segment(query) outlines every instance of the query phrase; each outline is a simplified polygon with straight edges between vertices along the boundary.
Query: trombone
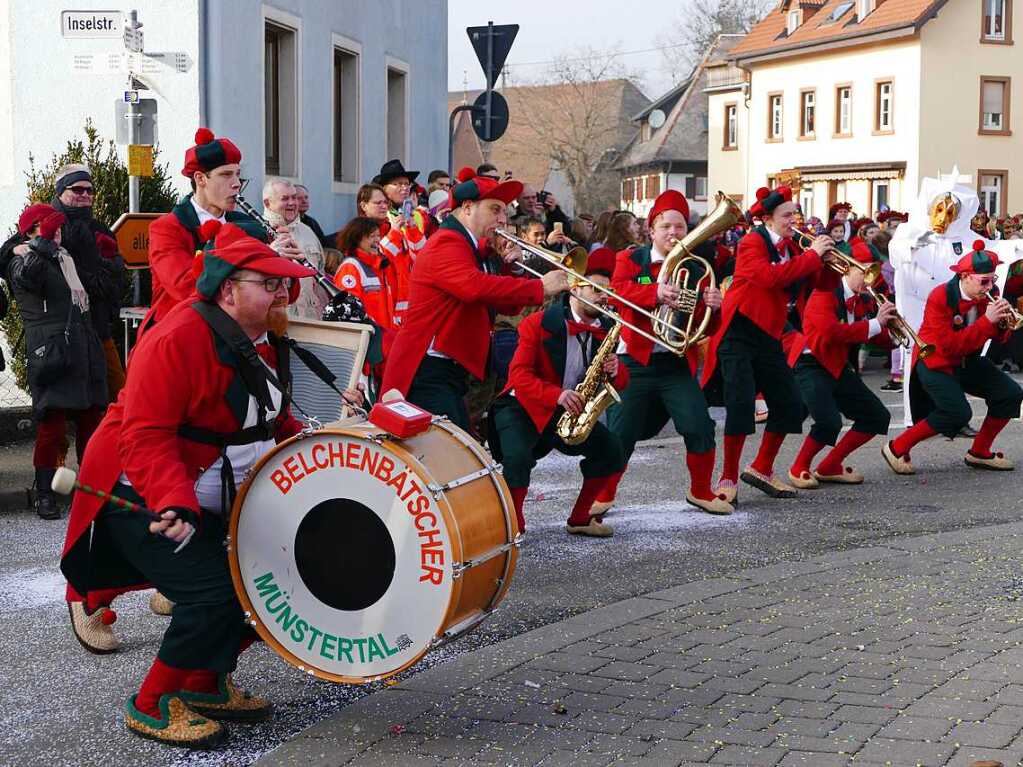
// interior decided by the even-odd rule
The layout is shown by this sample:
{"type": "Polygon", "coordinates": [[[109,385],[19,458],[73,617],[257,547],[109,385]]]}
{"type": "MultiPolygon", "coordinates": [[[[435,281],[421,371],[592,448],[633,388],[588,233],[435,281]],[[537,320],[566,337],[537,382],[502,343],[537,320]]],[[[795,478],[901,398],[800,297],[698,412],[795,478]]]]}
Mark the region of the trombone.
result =
{"type": "MultiPolygon", "coordinates": [[[[848,274],[851,269],[857,269],[863,273],[864,281],[868,286],[873,285],[881,276],[881,263],[874,262],[868,265],[862,263],[840,251],[835,246],[829,250],[837,260],[827,262],[828,266],[841,275],[848,274]]],[[[801,241],[801,246],[806,247],[813,242],[815,238],[805,232],[797,229],[792,229],[801,241]]]]}
{"type": "MultiPolygon", "coordinates": [[[[900,314],[897,312],[888,325],[889,334],[896,345],[911,349],[915,346],[919,348],[919,358],[924,359],[932,354],[936,349],[935,345],[924,342],[900,314]]],[[[889,298],[869,285],[865,285],[865,289],[868,293],[877,303],[879,307],[884,304],[890,302],[889,298]]]]}
{"type": "MultiPolygon", "coordinates": [[[[494,234],[509,241],[524,251],[545,261],[569,275],[571,286],[583,285],[596,289],[640,314],[650,319],[652,323],[667,324],[670,330],[681,333],[678,328],[665,322],[655,314],[618,295],[611,289],[595,283],[583,276],[588,255],[585,249],[580,246],[563,255],[531,244],[503,229],[497,228],[494,234]]],[[[684,356],[688,349],[688,344],[678,347],[665,344],[664,340],[624,319],[616,312],[609,308],[590,301],[579,296],[574,296],[577,300],[656,344],[664,346],[677,355],[684,356]]],[[[520,261],[518,265],[535,276],[542,277],[542,273],[520,261]]]]}

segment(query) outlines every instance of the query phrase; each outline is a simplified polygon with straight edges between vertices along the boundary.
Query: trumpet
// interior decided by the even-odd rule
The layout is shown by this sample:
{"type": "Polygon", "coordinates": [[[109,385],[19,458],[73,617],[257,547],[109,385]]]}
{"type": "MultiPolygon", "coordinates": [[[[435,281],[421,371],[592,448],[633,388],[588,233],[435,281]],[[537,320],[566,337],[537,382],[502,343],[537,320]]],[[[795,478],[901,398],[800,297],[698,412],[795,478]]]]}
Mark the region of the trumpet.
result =
{"type": "MultiPolygon", "coordinates": [[[[1010,301],[1010,315],[1008,319],[1002,320],[999,324],[999,328],[1015,331],[1023,328],[1023,315],[1016,308],[1012,307],[1010,301]]],[[[984,296],[993,302],[1002,296],[994,297],[989,290],[984,296]]]]}
{"type": "MultiPolygon", "coordinates": [[[[588,255],[583,247],[575,248],[567,254],[561,254],[533,245],[503,229],[497,228],[494,235],[504,238],[524,251],[547,262],[568,274],[572,286],[588,286],[613,298],[617,301],[651,320],[652,324],[664,321],[653,313],[618,295],[611,289],[587,279],[583,274],[588,260],[588,255]]],[[[663,339],[622,318],[619,314],[606,307],[578,296],[574,297],[581,302],[656,344],[665,345],[663,339]]],[[[519,266],[536,277],[543,277],[542,273],[520,261],[519,266]]],[[[668,346],[671,351],[679,356],[684,356],[688,349],[688,345],[678,347],[668,346]]],[[[671,325],[671,330],[680,334],[684,334],[682,329],[671,325]]]]}
{"type": "MultiPolygon", "coordinates": [[[[874,262],[870,264],[864,264],[838,250],[836,246],[829,250],[837,260],[827,262],[828,266],[841,275],[847,275],[851,269],[855,269],[863,273],[864,281],[868,286],[874,284],[881,276],[881,263],[874,262]]],[[[814,237],[802,231],[794,229],[795,233],[800,240],[803,247],[807,247],[813,243],[814,237]]]]}
{"type": "MultiPolygon", "coordinates": [[[[924,343],[913,329],[897,311],[888,324],[889,335],[896,344],[911,350],[914,346],[919,348],[918,358],[924,359],[932,354],[937,348],[932,344],[924,343]]],[[[888,297],[866,284],[865,289],[872,298],[878,303],[879,307],[890,302],[888,297]]]]}

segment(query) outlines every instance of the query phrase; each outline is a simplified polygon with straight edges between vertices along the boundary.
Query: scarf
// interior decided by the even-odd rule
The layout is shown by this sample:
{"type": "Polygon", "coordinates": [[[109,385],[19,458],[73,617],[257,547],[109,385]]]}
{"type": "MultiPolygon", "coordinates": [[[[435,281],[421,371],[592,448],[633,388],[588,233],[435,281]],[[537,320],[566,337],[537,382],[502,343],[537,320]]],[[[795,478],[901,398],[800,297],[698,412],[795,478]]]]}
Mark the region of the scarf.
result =
{"type": "Polygon", "coordinates": [[[61,247],[56,256],[63,276],[70,290],[72,302],[76,305],[83,314],[89,311],[89,300],[88,295],[79,277],[73,260],[66,250],[61,247]]]}

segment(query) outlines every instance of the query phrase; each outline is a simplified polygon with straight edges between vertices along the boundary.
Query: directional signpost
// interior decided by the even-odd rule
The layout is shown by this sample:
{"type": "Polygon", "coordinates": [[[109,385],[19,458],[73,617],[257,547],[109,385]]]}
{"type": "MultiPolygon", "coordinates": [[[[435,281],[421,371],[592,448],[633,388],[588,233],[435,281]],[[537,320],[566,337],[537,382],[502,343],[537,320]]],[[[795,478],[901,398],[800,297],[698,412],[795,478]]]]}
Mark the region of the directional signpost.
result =
{"type": "Polygon", "coordinates": [[[492,21],[487,26],[467,27],[467,33],[483,69],[486,79],[486,88],[473,105],[460,105],[452,111],[449,124],[449,148],[448,165],[452,173],[455,118],[461,111],[471,111],[473,130],[483,142],[497,141],[504,133],[508,125],[509,113],[507,102],[500,94],[492,90],[503,67],[519,28],[518,24],[494,25],[492,21]]]}

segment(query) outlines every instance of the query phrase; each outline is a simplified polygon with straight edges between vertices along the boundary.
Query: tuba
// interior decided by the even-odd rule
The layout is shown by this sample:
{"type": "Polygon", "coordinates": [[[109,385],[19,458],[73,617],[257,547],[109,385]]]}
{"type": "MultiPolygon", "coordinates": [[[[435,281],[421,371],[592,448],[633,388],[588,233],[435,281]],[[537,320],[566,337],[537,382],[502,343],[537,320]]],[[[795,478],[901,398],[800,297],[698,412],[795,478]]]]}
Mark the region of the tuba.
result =
{"type": "Polygon", "coordinates": [[[666,305],[656,307],[653,331],[663,344],[681,355],[704,338],[711,319],[711,310],[705,306],[699,312],[699,302],[703,289],[716,287],[716,278],[710,263],[692,252],[698,245],[736,225],[742,218],[742,212],[731,198],[719,191],[716,196],[716,207],[700,224],[675,244],[664,260],[657,281],[670,284],[681,290],[680,304],[678,308],[666,305]]]}

